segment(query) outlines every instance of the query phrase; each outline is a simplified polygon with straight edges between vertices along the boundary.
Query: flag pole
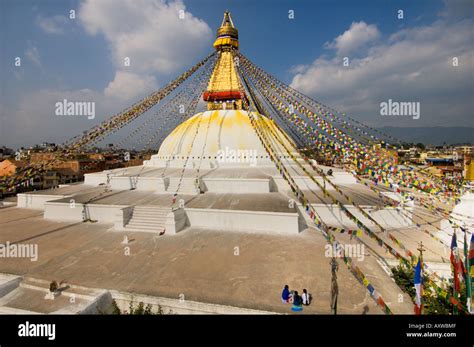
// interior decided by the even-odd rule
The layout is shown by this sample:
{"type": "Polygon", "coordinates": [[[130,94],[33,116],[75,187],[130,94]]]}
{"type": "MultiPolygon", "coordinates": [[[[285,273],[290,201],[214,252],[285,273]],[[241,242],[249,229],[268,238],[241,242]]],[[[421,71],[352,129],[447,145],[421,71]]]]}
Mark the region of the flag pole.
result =
{"type": "Polygon", "coordinates": [[[331,313],[335,315],[337,315],[337,304],[339,291],[338,288],[337,278],[338,264],[336,258],[333,256],[330,262],[331,268],[331,275],[332,273],[331,280],[331,313]]]}
{"type": "Polygon", "coordinates": [[[467,240],[467,227],[465,223],[464,228],[460,229],[464,231],[464,249],[465,265],[466,293],[466,302],[467,308],[469,313],[473,314],[472,305],[472,289],[471,268],[472,264],[470,262],[470,253],[468,249],[467,240]]]}
{"type": "Polygon", "coordinates": [[[423,256],[423,252],[426,250],[423,248],[423,244],[421,240],[420,243],[419,249],[418,247],[417,249],[420,253],[420,258],[421,260],[423,256]]]}
{"type": "Polygon", "coordinates": [[[416,294],[418,296],[415,300],[415,313],[420,315],[423,314],[423,258],[423,253],[425,250],[422,242],[421,240],[420,245],[417,249],[419,252],[418,264],[416,265],[415,272],[414,285],[415,283],[415,290],[418,283],[419,287],[416,294]],[[416,278],[419,277],[418,279],[416,278]]]}
{"type": "MultiPolygon", "coordinates": [[[[452,265],[453,279],[453,298],[458,299],[458,287],[457,283],[459,283],[457,268],[457,263],[456,254],[454,254],[455,250],[458,255],[456,228],[457,229],[458,228],[457,224],[454,224],[453,231],[453,236],[451,246],[451,253],[450,260],[452,265]]],[[[453,303],[453,315],[455,315],[459,314],[457,305],[453,303]]]]}

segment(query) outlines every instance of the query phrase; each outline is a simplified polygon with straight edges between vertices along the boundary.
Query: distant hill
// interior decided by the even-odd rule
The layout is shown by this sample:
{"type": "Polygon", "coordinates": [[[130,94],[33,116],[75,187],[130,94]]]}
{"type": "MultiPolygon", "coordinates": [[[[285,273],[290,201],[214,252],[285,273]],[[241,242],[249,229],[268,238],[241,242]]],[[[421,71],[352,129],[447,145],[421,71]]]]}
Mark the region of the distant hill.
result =
{"type": "Polygon", "coordinates": [[[424,144],[443,145],[443,143],[450,144],[462,144],[467,143],[474,144],[474,128],[464,127],[383,127],[377,129],[402,141],[417,143],[420,142],[424,144]]]}

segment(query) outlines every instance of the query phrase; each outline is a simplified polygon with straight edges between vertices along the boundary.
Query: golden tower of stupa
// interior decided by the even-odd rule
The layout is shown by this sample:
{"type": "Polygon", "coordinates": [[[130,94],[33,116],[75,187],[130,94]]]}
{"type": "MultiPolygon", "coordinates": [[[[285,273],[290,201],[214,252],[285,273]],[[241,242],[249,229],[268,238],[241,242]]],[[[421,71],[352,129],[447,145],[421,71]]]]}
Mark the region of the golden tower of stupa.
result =
{"type": "Polygon", "coordinates": [[[208,110],[233,110],[242,109],[242,100],[243,96],[239,88],[238,78],[236,72],[234,53],[239,48],[238,36],[238,32],[233,23],[230,12],[226,11],[221,25],[217,32],[216,40],[213,45],[218,52],[219,56],[209,82],[207,89],[203,94],[203,98],[207,103],[208,110]]]}
{"type": "Polygon", "coordinates": [[[207,103],[207,111],[197,113],[177,126],[161,143],[158,153],[152,156],[150,160],[144,162],[144,166],[191,168],[246,167],[254,164],[247,160],[251,157],[259,159],[257,165],[268,166],[273,164],[251,121],[249,115],[258,116],[260,122],[262,122],[283,140],[287,148],[293,148],[295,144],[288,142],[287,138],[273,121],[255,112],[251,112],[242,107],[246,97],[241,88],[236,60],[239,45],[238,38],[238,32],[232,21],[230,13],[226,11],[214,43],[218,56],[203,98],[207,103]]]}

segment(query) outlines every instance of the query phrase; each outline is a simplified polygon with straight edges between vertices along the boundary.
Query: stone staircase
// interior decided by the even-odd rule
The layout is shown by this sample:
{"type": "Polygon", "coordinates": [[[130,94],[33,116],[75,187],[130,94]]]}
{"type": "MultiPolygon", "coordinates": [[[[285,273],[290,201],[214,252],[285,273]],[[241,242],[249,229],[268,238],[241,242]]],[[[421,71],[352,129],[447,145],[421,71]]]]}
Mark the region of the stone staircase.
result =
{"type": "Polygon", "coordinates": [[[135,206],[133,210],[132,216],[129,222],[125,226],[126,231],[143,232],[154,232],[156,233],[164,231],[167,217],[167,215],[172,212],[170,208],[166,208],[154,206],[135,206]]]}
{"type": "MultiPolygon", "coordinates": [[[[195,178],[183,178],[181,184],[179,188],[178,194],[190,195],[194,195],[199,194],[199,189],[196,188],[195,182],[195,178]]],[[[177,191],[180,180],[179,178],[169,178],[169,184],[167,188],[167,192],[173,194],[177,191]]]]}

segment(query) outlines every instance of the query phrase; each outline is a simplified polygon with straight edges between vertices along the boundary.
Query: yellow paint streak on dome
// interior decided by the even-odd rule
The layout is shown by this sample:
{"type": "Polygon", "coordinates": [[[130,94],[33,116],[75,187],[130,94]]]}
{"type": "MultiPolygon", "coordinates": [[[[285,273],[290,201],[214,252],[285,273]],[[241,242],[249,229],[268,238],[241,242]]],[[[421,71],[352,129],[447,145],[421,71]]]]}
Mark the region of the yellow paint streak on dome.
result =
{"type": "MultiPolygon", "coordinates": [[[[267,156],[266,152],[259,139],[246,111],[234,110],[217,110],[199,113],[177,126],[166,138],[161,144],[158,155],[164,159],[170,156],[178,156],[174,159],[186,159],[189,155],[192,161],[203,155],[208,159],[214,159],[219,150],[244,150],[257,151],[259,156],[267,156]]],[[[278,134],[281,140],[291,149],[295,144],[288,142],[274,122],[260,115],[257,120],[263,129],[270,128],[274,134],[278,134]]]]}
{"type": "Polygon", "coordinates": [[[269,136],[273,137],[275,133],[278,137],[278,140],[275,140],[276,143],[283,142],[287,149],[295,148],[296,144],[289,138],[287,138],[273,120],[269,119],[261,114],[260,116],[256,118],[257,125],[269,136]]]}
{"type": "Polygon", "coordinates": [[[196,130],[197,124],[202,113],[199,113],[177,126],[165,139],[166,143],[166,152],[174,154],[177,153],[185,153],[191,150],[191,144],[186,141],[189,135],[194,133],[196,130]],[[184,145],[187,148],[183,148],[184,145]],[[169,142],[166,140],[171,140],[169,142]]]}
{"type": "Polygon", "coordinates": [[[225,114],[224,115],[224,120],[222,126],[225,127],[230,128],[234,127],[251,126],[251,124],[247,115],[237,110],[236,110],[234,115],[230,117],[225,114]]]}

